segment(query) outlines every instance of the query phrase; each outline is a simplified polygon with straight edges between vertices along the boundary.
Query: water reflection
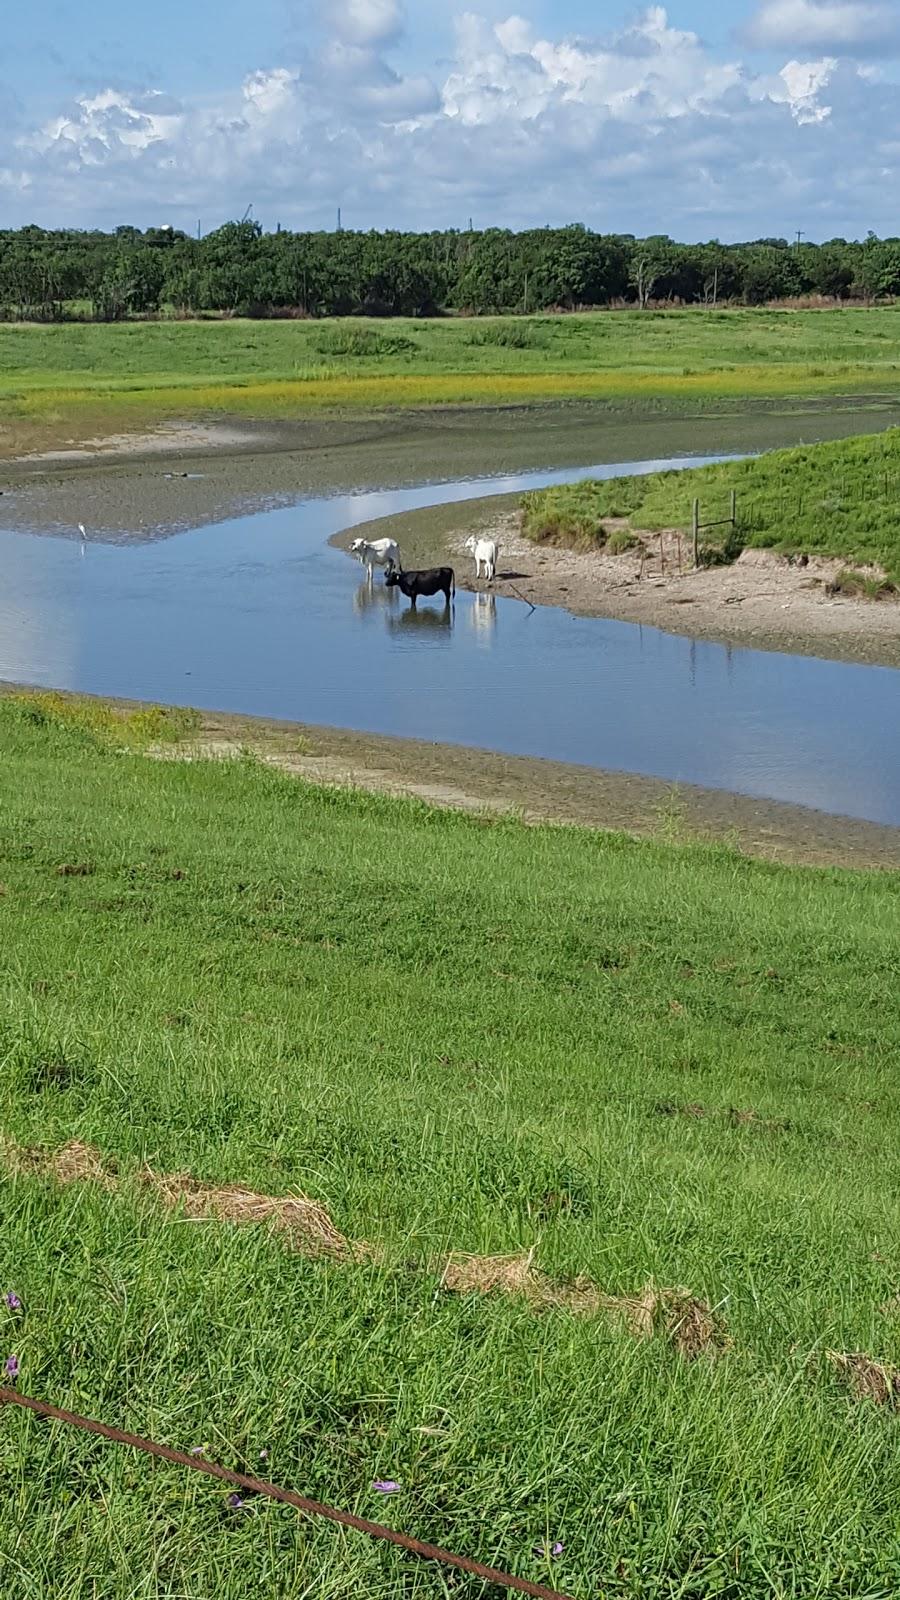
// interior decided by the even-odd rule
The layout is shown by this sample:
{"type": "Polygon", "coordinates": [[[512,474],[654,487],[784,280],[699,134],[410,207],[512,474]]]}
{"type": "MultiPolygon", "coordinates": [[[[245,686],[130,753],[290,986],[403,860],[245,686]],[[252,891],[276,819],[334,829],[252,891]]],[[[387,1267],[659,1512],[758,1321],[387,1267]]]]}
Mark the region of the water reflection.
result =
{"type": "Polygon", "coordinates": [[[489,636],[496,627],[497,615],[496,597],[493,593],[477,592],[472,595],[472,602],[469,612],[469,622],[480,642],[488,645],[490,641],[489,636]]]}
{"type": "Polygon", "coordinates": [[[399,593],[397,589],[385,587],[383,583],[373,584],[366,580],[354,591],[353,602],[354,611],[359,614],[375,611],[384,610],[396,612],[399,600],[399,593]]]}
{"type": "Polygon", "coordinates": [[[407,606],[396,615],[385,616],[389,631],[422,636],[441,634],[449,634],[453,627],[454,615],[452,606],[438,608],[426,606],[418,607],[407,606]]]}

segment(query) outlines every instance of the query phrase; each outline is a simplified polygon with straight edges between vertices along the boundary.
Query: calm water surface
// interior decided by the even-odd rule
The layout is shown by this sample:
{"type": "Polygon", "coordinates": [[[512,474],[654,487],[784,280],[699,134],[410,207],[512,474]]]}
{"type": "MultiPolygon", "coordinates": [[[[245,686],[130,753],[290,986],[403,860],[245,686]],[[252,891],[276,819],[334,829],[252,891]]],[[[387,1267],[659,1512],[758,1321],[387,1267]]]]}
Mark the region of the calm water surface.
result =
{"type": "MultiPolygon", "coordinates": [[[[720,646],[630,624],[573,617],[564,611],[460,592],[451,621],[438,605],[424,604],[417,615],[377,580],[369,593],[357,565],[326,542],[334,532],[385,514],[484,495],[487,483],[480,481],[318,499],[143,544],[89,544],[83,554],[77,540],[0,531],[0,679],[326,724],[638,772],[900,825],[900,672],[720,646]]],[[[607,476],[696,463],[683,461],[529,474],[489,481],[497,493],[590,475],[607,476]]]]}

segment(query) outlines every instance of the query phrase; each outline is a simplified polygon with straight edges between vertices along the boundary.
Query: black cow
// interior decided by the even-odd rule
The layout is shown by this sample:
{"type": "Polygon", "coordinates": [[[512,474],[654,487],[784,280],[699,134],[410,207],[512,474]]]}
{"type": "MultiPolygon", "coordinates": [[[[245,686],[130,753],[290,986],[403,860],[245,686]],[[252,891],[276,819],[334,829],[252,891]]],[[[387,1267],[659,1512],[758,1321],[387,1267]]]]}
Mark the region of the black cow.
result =
{"type": "Polygon", "coordinates": [[[409,600],[414,609],[419,596],[430,597],[443,592],[448,608],[455,593],[455,574],[451,567],[404,571],[390,566],[385,575],[385,585],[389,588],[399,587],[401,591],[409,600]]]}

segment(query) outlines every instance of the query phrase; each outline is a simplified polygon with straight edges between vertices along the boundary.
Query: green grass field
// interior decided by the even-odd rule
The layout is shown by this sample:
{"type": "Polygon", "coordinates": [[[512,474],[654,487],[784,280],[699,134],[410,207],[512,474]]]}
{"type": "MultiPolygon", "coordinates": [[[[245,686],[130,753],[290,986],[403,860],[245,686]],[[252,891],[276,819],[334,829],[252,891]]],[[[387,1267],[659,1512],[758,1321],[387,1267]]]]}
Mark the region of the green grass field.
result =
{"type": "MultiPolygon", "coordinates": [[[[900,1321],[878,1309],[900,1289],[900,1123],[896,876],[775,869],[728,850],[460,817],[404,802],[311,788],[257,764],[152,762],[139,746],[186,728],[154,715],[124,725],[47,701],[0,700],[0,1127],[6,1140],[52,1152],[73,1138],[95,1144],[117,1184],[60,1183],[0,1160],[0,1361],[17,1356],[22,1390],[254,1472],[325,1499],[576,1594],[690,1600],[713,1596],[888,1600],[900,1587],[898,1419],[891,1408],[854,1395],[825,1353],[862,1351],[882,1362],[900,1361],[900,1321]],[[145,1162],[156,1172],[318,1201],[344,1236],[373,1246],[355,1259],[311,1260],[259,1227],[189,1219],[137,1180],[145,1162]],[[733,1344],[688,1361],[662,1333],[641,1340],[614,1314],[573,1315],[564,1287],[580,1277],[614,1297],[681,1285],[714,1309],[733,1344]],[[439,1265],[452,1250],[492,1256],[529,1250],[563,1302],[537,1313],[524,1297],[442,1290],[439,1265]],[[566,1549],[552,1565],[531,1548],[559,1538],[566,1549]],[[373,1479],[398,1479],[403,1492],[383,1502],[373,1479]]],[[[232,1511],[222,1487],[7,1410],[0,1415],[0,1572],[22,1600],[183,1596],[472,1597],[483,1589],[263,1501],[232,1511]]]]}
{"type": "Polygon", "coordinates": [[[700,499],[702,521],[713,523],[729,516],[731,490],[737,494],[737,526],[733,540],[730,531],[718,527],[702,538],[714,550],[730,540],[733,554],[747,546],[816,554],[882,567],[892,581],[900,583],[900,522],[897,511],[900,494],[900,430],[770,453],[757,458],[684,472],[670,471],[633,479],[587,480],[524,495],[524,532],[538,542],[550,540],[584,546],[605,542],[604,518],[626,518],[635,529],[691,528],[693,498],[700,499]]]}
{"type": "Polygon", "coordinates": [[[199,411],[222,410],[259,416],[288,416],[311,408],[489,404],[559,398],[714,399],[718,397],[821,395],[879,390],[894,394],[900,384],[900,310],[883,307],[822,312],[754,310],[639,312],[509,319],[315,323],[227,321],[110,325],[10,326],[0,327],[0,422],[66,422],[91,412],[105,418],[113,408],[125,423],[199,411]]]}

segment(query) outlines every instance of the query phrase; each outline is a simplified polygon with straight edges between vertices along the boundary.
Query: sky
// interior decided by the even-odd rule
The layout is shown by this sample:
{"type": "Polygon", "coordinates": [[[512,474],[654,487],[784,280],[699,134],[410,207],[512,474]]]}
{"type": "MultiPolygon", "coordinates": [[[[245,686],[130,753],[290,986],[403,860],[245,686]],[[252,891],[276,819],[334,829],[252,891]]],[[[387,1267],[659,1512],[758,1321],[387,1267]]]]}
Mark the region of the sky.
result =
{"type": "Polygon", "coordinates": [[[900,233],[900,0],[670,0],[670,4],[630,7],[621,0],[249,0],[157,0],[143,7],[115,0],[32,0],[5,16],[0,64],[0,225],[214,227],[251,209],[264,227],[332,228],[340,206],[345,228],[524,227],[582,222],[598,231],[669,234],[685,240],[804,235],[811,239],[900,233]]]}

